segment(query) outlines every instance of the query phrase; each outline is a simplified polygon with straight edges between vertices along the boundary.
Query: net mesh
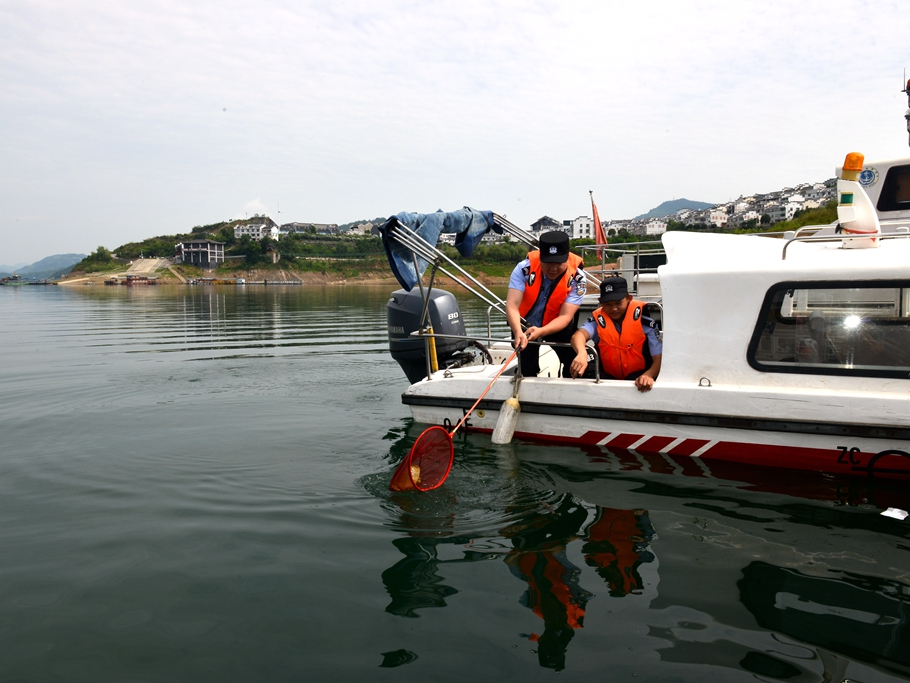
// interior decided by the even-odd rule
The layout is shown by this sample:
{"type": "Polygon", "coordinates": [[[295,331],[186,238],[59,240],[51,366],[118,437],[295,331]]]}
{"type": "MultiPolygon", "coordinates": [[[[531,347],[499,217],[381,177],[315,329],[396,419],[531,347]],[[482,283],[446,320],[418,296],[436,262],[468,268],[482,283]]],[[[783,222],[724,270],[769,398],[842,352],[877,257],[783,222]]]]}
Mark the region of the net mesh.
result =
{"type": "Polygon", "coordinates": [[[390,489],[397,491],[412,490],[427,491],[439,487],[445,480],[451,468],[453,459],[453,445],[450,435],[443,427],[435,426],[427,429],[416,440],[409,453],[396,470],[390,483],[390,489]]]}
{"type": "Polygon", "coordinates": [[[412,482],[417,490],[426,491],[436,488],[442,484],[451,469],[453,458],[453,445],[452,440],[445,428],[438,426],[433,426],[422,433],[412,447],[409,457],[410,462],[409,471],[412,482]]]}

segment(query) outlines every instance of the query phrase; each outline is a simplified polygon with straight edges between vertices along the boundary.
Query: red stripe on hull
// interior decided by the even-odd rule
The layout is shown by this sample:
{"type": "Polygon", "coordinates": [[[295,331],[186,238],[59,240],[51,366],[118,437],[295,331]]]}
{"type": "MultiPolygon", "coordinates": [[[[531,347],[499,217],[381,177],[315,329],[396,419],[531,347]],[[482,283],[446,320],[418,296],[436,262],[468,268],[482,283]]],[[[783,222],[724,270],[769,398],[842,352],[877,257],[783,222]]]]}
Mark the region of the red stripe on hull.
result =
{"type": "Polygon", "coordinates": [[[723,441],[715,444],[701,455],[708,459],[718,459],[745,464],[756,464],[789,469],[822,469],[824,465],[829,465],[837,459],[831,457],[837,453],[831,449],[824,449],[784,446],[774,446],[736,442],[723,441]]]}
{"type": "MultiPolygon", "coordinates": [[[[721,441],[714,444],[699,456],[704,460],[783,469],[822,472],[851,476],[871,476],[884,479],[910,479],[910,454],[897,450],[886,450],[876,453],[841,448],[820,448],[725,441],[721,441]]],[[[514,437],[526,441],[594,446],[609,436],[610,432],[589,431],[579,437],[516,432],[514,437]]],[[[683,475],[700,477],[705,476],[689,457],[707,444],[710,440],[689,438],[669,451],[668,456],[683,468],[683,475]]],[[[625,450],[644,436],[624,433],[617,436],[601,447],[611,450],[620,460],[622,470],[642,470],[642,463],[625,450]]],[[[653,436],[633,451],[640,454],[657,453],[676,438],[661,436],[653,436]]],[[[655,471],[673,470],[664,458],[652,461],[649,457],[648,464],[655,471]]],[[[491,429],[470,427],[470,433],[492,433],[491,429]]]]}
{"type": "Polygon", "coordinates": [[[690,456],[704,446],[710,442],[708,440],[696,439],[687,439],[677,446],[670,450],[670,455],[690,456]]]}
{"type": "Polygon", "coordinates": [[[627,434],[623,433],[618,435],[612,439],[605,445],[610,448],[625,449],[629,448],[633,444],[643,438],[644,434],[627,434]]]}
{"type": "MultiPolygon", "coordinates": [[[[900,450],[884,450],[877,453],[843,447],[823,448],[726,441],[719,441],[700,454],[702,459],[793,470],[819,471],[850,476],[873,476],[879,478],[891,478],[910,479],[910,454],[900,450]]],[[[688,438],[670,450],[668,455],[682,466],[685,474],[692,476],[703,476],[696,467],[685,464],[689,457],[711,442],[706,439],[688,438]]],[[[639,453],[658,453],[675,439],[671,437],[654,435],[634,449],[639,453]]],[[[609,449],[625,449],[640,439],[641,435],[622,433],[603,445],[609,449]]],[[[600,432],[588,432],[580,439],[563,438],[555,440],[591,443],[591,436],[600,432]]],[[[668,465],[665,459],[651,464],[662,469],[668,465]]],[[[623,469],[637,469],[641,466],[625,462],[623,469]]]]}
{"type": "Polygon", "coordinates": [[[677,440],[673,437],[657,436],[653,436],[646,441],[635,449],[644,452],[650,452],[659,453],[668,445],[677,440]]]}
{"type": "Polygon", "coordinates": [[[610,432],[604,432],[588,431],[578,440],[583,444],[597,444],[611,434],[610,432]]]}
{"type": "Polygon", "coordinates": [[[718,442],[706,451],[702,457],[709,459],[717,459],[751,465],[759,465],[791,469],[802,469],[847,474],[870,474],[869,469],[871,463],[872,474],[876,476],[910,476],[910,456],[899,451],[886,455],[840,449],[825,449],[785,446],[774,446],[733,442],[718,442]]]}

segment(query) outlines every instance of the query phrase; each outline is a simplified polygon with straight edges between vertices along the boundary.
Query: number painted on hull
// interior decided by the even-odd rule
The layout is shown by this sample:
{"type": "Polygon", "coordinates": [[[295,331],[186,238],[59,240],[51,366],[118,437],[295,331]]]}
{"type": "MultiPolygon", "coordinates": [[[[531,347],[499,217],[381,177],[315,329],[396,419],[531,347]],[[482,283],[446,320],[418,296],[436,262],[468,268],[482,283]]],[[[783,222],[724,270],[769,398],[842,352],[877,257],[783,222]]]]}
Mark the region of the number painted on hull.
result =
{"type": "Polygon", "coordinates": [[[861,452],[860,448],[856,447],[838,446],[840,453],[838,457],[837,462],[841,464],[846,464],[857,465],[861,464],[861,460],[855,458],[855,454],[861,452]]]}
{"type": "MultiPolygon", "coordinates": [[[[467,434],[469,429],[472,425],[470,419],[466,419],[461,426],[458,431],[467,434]]],[[[449,429],[452,427],[452,423],[449,418],[443,418],[443,426],[449,429]]],[[[463,415],[467,414],[468,410],[463,408],[462,411],[463,415]]]]}

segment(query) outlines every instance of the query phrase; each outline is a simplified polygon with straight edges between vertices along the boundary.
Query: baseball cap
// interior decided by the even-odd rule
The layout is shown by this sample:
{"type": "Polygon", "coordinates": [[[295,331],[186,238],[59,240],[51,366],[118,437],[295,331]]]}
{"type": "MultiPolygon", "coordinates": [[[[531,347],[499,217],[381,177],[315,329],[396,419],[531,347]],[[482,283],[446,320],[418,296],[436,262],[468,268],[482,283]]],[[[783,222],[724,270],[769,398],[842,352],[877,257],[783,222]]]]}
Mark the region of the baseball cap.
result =
{"type": "Polygon", "coordinates": [[[618,301],[628,296],[628,286],[625,277],[614,276],[603,279],[600,285],[600,292],[599,301],[603,302],[618,301]]]}
{"type": "Polygon", "coordinates": [[[563,263],[568,260],[569,248],[569,239],[566,233],[559,231],[552,231],[541,234],[538,240],[538,244],[540,251],[540,261],[544,263],[563,263]]]}

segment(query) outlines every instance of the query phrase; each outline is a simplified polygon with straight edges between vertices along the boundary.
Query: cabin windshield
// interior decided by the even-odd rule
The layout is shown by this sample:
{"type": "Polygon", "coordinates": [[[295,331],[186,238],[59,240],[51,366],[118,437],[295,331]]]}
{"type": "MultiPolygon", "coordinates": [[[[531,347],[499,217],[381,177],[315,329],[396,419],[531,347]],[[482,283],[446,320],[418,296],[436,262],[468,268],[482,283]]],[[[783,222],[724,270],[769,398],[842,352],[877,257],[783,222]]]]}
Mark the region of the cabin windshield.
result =
{"type": "Polygon", "coordinates": [[[786,283],[775,286],[767,294],[748,354],[750,365],[760,371],[910,378],[910,281],[895,282],[846,283],[786,283]]]}

